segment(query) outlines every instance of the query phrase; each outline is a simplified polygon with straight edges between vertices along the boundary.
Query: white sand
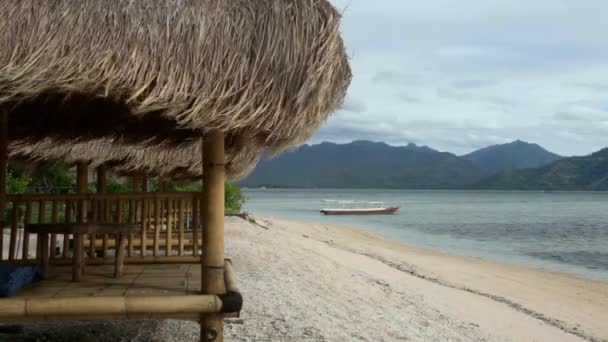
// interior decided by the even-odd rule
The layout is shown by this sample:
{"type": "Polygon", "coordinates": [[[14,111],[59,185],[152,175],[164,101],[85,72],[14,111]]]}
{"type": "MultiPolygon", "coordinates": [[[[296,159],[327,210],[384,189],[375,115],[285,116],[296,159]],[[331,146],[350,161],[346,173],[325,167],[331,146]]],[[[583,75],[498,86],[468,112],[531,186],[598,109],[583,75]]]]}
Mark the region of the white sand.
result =
{"type": "MultiPolygon", "coordinates": [[[[342,227],[257,218],[260,225],[246,222],[238,218],[228,218],[226,229],[226,256],[232,257],[245,303],[241,318],[228,320],[226,328],[227,339],[234,341],[532,341],[608,341],[608,283],[580,279],[567,275],[485,261],[480,259],[454,256],[397,244],[368,233],[342,227]]],[[[22,341],[43,336],[46,341],[109,341],[120,335],[124,341],[197,341],[199,325],[192,322],[158,321],[154,322],[130,322],[47,325],[26,325],[22,334],[12,334],[9,341],[22,341]]]]}

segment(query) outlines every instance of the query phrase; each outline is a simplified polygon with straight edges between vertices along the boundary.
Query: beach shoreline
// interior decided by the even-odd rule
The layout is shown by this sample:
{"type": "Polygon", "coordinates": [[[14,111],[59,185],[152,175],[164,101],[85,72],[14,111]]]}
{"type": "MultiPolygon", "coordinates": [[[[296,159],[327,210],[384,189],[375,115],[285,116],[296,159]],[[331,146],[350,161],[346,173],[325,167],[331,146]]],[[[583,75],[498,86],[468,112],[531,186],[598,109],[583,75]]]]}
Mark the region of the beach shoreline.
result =
{"type": "MultiPolygon", "coordinates": [[[[232,259],[244,301],[240,318],[226,320],[225,334],[228,341],[511,341],[608,341],[608,328],[603,324],[608,314],[608,282],[584,279],[571,275],[439,252],[395,242],[361,229],[322,223],[292,221],[255,215],[246,218],[226,217],[226,256],[232,259]]],[[[44,335],[46,341],[107,341],[119,336],[130,341],[198,341],[199,327],[197,322],[163,320],[163,321],[63,323],[23,325],[23,331],[7,341],[28,341],[44,335]]]]}
{"type": "MultiPolygon", "coordinates": [[[[583,278],[574,275],[530,267],[488,260],[482,258],[457,255],[409,245],[388,239],[377,234],[359,228],[315,222],[306,222],[260,217],[255,221],[282,231],[287,234],[299,234],[302,238],[324,244],[328,247],[378,262],[387,267],[430,284],[470,294],[478,301],[483,298],[547,325],[560,330],[568,335],[592,341],[603,341],[608,339],[608,329],[603,324],[600,317],[608,317],[608,282],[583,278]]],[[[448,300],[444,303],[448,307],[453,304],[448,300]]]]}

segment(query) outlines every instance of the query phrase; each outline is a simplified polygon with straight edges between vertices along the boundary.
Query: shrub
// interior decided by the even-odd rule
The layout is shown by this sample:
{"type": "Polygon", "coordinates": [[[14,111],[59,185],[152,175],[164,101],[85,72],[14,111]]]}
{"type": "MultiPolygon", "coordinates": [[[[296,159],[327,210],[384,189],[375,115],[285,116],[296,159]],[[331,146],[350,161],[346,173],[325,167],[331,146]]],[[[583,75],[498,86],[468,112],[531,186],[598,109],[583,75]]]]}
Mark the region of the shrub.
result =
{"type": "Polygon", "coordinates": [[[243,204],[245,202],[245,198],[240,188],[232,183],[226,182],[225,185],[225,209],[227,213],[231,213],[240,212],[243,204]]]}

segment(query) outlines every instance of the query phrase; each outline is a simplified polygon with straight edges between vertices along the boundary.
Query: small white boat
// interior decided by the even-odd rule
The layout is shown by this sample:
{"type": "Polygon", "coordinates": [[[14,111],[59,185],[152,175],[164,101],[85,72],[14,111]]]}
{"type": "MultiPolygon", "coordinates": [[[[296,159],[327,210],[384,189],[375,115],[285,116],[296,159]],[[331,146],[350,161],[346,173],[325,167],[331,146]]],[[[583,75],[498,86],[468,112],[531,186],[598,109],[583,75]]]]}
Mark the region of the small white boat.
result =
{"type": "Polygon", "coordinates": [[[321,213],[327,215],[369,215],[392,214],[399,210],[401,207],[393,206],[386,206],[382,201],[364,201],[342,200],[322,200],[324,206],[320,211],[321,213]]]}

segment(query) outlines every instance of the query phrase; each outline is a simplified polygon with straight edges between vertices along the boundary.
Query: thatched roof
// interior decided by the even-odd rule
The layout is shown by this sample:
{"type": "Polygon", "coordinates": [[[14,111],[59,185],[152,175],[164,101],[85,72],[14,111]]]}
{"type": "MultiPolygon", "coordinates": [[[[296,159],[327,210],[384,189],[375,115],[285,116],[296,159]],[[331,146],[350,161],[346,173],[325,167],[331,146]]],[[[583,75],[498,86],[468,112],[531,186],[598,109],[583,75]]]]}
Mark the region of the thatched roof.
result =
{"type": "Polygon", "coordinates": [[[10,139],[44,142],[43,138],[72,142],[81,139],[116,139],[134,144],[182,146],[210,129],[221,129],[231,139],[237,138],[241,145],[232,144],[237,151],[275,152],[306,140],[342,102],[351,76],[346,54],[339,31],[340,14],[325,0],[58,0],[50,1],[28,0],[6,0],[0,3],[0,110],[8,111],[10,139]]]}
{"type": "MultiPolygon", "coordinates": [[[[201,179],[202,171],[202,148],[200,139],[176,146],[169,144],[148,145],[132,144],[107,138],[67,143],[47,138],[33,143],[26,140],[13,141],[9,147],[9,155],[11,159],[21,161],[29,164],[46,163],[52,161],[63,161],[69,164],[84,162],[93,167],[97,167],[103,164],[109,164],[115,172],[126,174],[144,174],[175,179],[201,179]]],[[[226,172],[228,179],[235,180],[242,178],[250,172],[257,163],[259,156],[257,149],[242,148],[242,144],[227,145],[226,162],[226,172]]]]}

